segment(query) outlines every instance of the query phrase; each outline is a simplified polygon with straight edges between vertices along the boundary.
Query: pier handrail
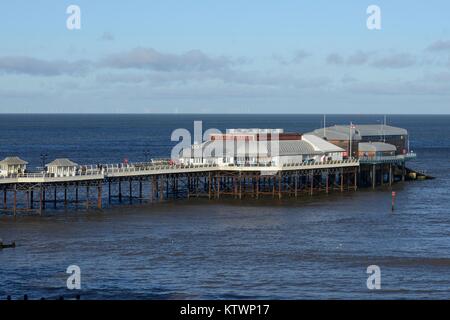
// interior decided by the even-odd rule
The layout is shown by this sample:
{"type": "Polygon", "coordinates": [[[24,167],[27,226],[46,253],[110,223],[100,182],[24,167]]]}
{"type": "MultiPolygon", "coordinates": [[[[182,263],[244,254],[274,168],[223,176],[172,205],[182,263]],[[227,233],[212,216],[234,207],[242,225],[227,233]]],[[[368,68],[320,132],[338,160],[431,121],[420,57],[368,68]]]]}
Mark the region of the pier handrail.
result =
{"type": "Polygon", "coordinates": [[[373,162],[392,161],[398,161],[411,159],[416,157],[416,153],[409,153],[405,154],[392,156],[375,156],[371,157],[367,156],[361,157],[358,159],[362,162],[373,162]]]}
{"type": "Polygon", "coordinates": [[[287,163],[283,164],[283,167],[287,167],[292,166],[290,167],[302,166],[319,165],[323,165],[346,164],[350,164],[355,163],[353,164],[358,164],[359,160],[357,159],[345,159],[341,160],[335,160],[319,161],[309,162],[305,161],[300,163],[287,163]]]}
{"type": "MultiPolygon", "coordinates": [[[[112,173],[139,172],[155,170],[171,170],[195,168],[204,168],[227,167],[245,168],[260,167],[280,168],[280,164],[279,166],[272,163],[263,163],[241,164],[227,164],[219,165],[214,163],[206,164],[202,163],[198,164],[179,164],[181,163],[167,164],[141,163],[119,164],[108,164],[102,165],[102,169],[95,169],[94,171],[98,173],[112,173]]],[[[284,163],[281,167],[292,166],[326,165],[331,164],[350,164],[352,163],[357,164],[359,159],[345,159],[343,160],[332,160],[308,162],[296,163],[284,163]]]]}
{"type": "Polygon", "coordinates": [[[315,161],[313,162],[307,161],[299,163],[288,163],[277,165],[270,163],[238,164],[182,164],[178,163],[164,164],[148,163],[136,165],[132,163],[126,164],[112,164],[90,165],[84,165],[78,166],[76,171],[63,174],[58,174],[46,172],[32,172],[0,176],[0,179],[7,179],[30,178],[40,179],[45,178],[64,178],[69,181],[71,178],[90,177],[87,179],[102,179],[110,175],[114,176],[115,174],[124,175],[128,173],[131,175],[139,175],[152,174],[152,170],[157,172],[166,171],[177,173],[178,172],[189,172],[190,169],[197,171],[204,169],[206,171],[213,168],[223,170],[257,170],[261,169],[278,171],[284,168],[301,168],[333,166],[341,164],[346,165],[359,165],[359,159],[345,159],[343,160],[337,160],[315,161]]]}

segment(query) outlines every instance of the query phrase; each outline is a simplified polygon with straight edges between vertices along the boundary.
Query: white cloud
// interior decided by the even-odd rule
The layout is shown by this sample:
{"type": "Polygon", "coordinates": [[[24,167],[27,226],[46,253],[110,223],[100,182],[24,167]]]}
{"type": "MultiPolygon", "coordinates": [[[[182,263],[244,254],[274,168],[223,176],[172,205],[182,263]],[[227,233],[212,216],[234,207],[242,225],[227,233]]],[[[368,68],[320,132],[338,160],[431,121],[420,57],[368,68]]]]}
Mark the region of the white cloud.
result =
{"type": "Polygon", "coordinates": [[[391,54],[377,59],[372,62],[372,66],[379,68],[395,68],[393,69],[405,68],[410,67],[416,64],[416,58],[410,54],[404,53],[401,53],[397,54],[391,54]]]}
{"type": "Polygon", "coordinates": [[[105,32],[100,36],[99,40],[104,41],[114,41],[115,39],[114,35],[112,33],[108,32],[105,32]]]}
{"type": "Polygon", "coordinates": [[[88,60],[80,60],[73,62],[62,60],[45,60],[22,56],[5,56],[0,58],[0,72],[12,74],[23,74],[39,76],[48,76],[71,75],[81,75],[87,72],[91,64],[88,60]]]}
{"type": "Polygon", "coordinates": [[[162,53],[152,48],[147,48],[139,47],[126,52],[110,55],[101,60],[100,64],[105,67],[121,69],[146,69],[170,72],[180,70],[195,70],[199,71],[218,70],[226,68],[238,63],[242,63],[242,60],[234,60],[224,56],[218,57],[211,57],[199,50],[192,50],[182,54],[178,54],[162,53]]]}
{"type": "Polygon", "coordinates": [[[436,52],[441,52],[445,51],[446,52],[450,52],[450,40],[438,40],[431,44],[426,48],[427,51],[436,52]]]}

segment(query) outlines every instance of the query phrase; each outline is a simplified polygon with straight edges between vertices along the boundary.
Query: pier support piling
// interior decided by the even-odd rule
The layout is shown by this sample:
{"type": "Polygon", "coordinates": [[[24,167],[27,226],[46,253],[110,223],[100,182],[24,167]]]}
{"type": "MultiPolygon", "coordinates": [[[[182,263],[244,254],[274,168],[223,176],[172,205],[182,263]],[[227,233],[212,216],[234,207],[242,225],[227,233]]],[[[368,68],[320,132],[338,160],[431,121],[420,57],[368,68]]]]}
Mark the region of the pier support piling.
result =
{"type": "Polygon", "coordinates": [[[14,185],[13,198],[13,215],[16,216],[17,204],[17,185],[14,185]]]}
{"type": "Polygon", "coordinates": [[[98,209],[102,209],[102,184],[100,183],[99,182],[98,189],[97,206],[98,209]]]}
{"type": "Polygon", "coordinates": [[[5,186],[5,189],[3,191],[3,207],[6,211],[7,207],[7,190],[5,186]]]}
{"type": "Polygon", "coordinates": [[[33,189],[30,189],[29,196],[30,194],[30,198],[29,207],[31,209],[33,209],[34,203],[34,193],[33,189]]]}
{"type": "Polygon", "coordinates": [[[87,185],[86,190],[86,208],[88,211],[89,207],[89,193],[90,189],[89,185],[87,185]]]}
{"type": "Polygon", "coordinates": [[[393,171],[392,168],[392,164],[389,164],[389,186],[392,186],[393,177],[392,176],[393,171]]]}
{"type": "Polygon", "coordinates": [[[129,182],[129,203],[132,204],[132,199],[133,195],[132,190],[132,180],[130,177],[129,182]]]}
{"type": "Polygon", "coordinates": [[[39,192],[39,215],[42,215],[43,203],[43,189],[42,185],[40,185],[39,192]]]}
{"type": "Polygon", "coordinates": [[[54,189],[54,207],[56,210],[57,204],[57,186],[55,186],[54,189]]]}
{"type": "Polygon", "coordinates": [[[108,180],[108,203],[111,203],[111,180],[108,180]]]}
{"type": "Polygon", "coordinates": [[[46,205],[46,188],[44,185],[42,188],[42,208],[45,209],[46,205]]]}
{"type": "Polygon", "coordinates": [[[376,166],[374,163],[372,166],[372,189],[375,189],[376,183],[376,166]]]}
{"type": "MultiPolygon", "coordinates": [[[[376,171],[378,166],[367,165],[359,171],[357,165],[332,166],[336,164],[331,162],[330,166],[315,164],[310,167],[303,165],[299,167],[286,166],[274,172],[267,169],[251,168],[251,170],[230,167],[221,169],[205,166],[203,171],[196,168],[191,172],[181,165],[180,171],[163,171],[168,170],[166,166],[160,172],[155,171],[138,175],[134,172],[129,175],[107,176],[98,179],[89,177],[85,179],[48,180],[31,183],[9,183],[1,186],[3,191],[3,208],[9,207],[14,213],[33,208],[33,190],[39,193],[39,214],[46,206],[46,188],[51,189],[48,202],[53,203],[56,209],[58,202],[64,202],[64,209],[71,205],[75,193],[75,203],[80,203],[79,207],[88,210],[90,205],[94,206],[98,209],[103,209],[103,197],[107,195],[109,204],[117,194],[118,187],[118,201],[122,203],[122,196],[128,197],[131,205],[134,196],[142,202],[147,200],[147,181],[151,201],[162,201],[166,199],[189,198],[194,196],[212,199],[220,199],[227,196],[242,199],[247,197],[258,199],[267,196],[280,199],[284,196],[297,198],[303,194],[331,193],[335,190],[356,190],[359,182],[358,177],[364,178],[367,185],[371,182],[376,184],[376,171]],[[122,182],[128,183],[122,194],[122,182]],[[103,195],[103,189],[107,186],[108,192],[103,195]],[[133,185],[140,190],[133,193],[133,185]],[[90,189],[94,189],[94,195],[90,194],[90,189]],[[79,199],[79,189],[81,194],[79,199]]],[[[384,164],[385,182],[391,184],[393,180],[393,170],[396,166],[384,164]],[[389,181],[387,176],[389,168],[389,181]]]]}

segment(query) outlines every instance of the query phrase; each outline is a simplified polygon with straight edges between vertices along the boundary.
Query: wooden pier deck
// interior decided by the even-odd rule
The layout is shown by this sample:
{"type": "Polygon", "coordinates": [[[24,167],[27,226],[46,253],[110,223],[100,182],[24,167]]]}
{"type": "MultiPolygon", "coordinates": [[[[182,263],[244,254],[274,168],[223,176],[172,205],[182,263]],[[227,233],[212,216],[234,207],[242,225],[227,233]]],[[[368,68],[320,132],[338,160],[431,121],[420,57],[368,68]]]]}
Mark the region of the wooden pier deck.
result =
{"type": "Polygon", "coordinates": [[[318,192],[330,192],[334,190],[356,190],[357,186],[359,163],[358,159],[324,162],[289,164],[281,166],[224,166],[212,164],[192,165],[165,165],[145,164],[86,166],[75,175],[58,177],[47,173],[22,174],[0,178],[0,193],[3,192],[3,205],[0,210],[16,213],[22,211],[36,211],[41,214],[50,202],[56,208],[61,202],[65,208],[71,204],[84,204],[87,209],[95,203],[95,207],[101,209],[106,199],[110,204],[113,198],[120,203],[126,198],[131,204],[134,200],[145,201],[160,201],[172,198],[206,197],[210,199],[231,196],[236,198],[270,196],[280,198],[284,196],[298,197],[302,194],[311,195],[318,192]],[[38,193],[37,201],[33,196],[38,193]]]}

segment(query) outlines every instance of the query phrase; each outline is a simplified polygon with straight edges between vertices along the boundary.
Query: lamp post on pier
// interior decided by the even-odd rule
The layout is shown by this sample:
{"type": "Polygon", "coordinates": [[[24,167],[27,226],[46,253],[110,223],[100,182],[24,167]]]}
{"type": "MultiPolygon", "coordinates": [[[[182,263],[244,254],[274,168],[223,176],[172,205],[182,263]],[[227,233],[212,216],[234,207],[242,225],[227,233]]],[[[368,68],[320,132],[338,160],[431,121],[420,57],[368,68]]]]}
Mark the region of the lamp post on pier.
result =
{"type": "Polygon", "coordinates": [[[148,162],[148,158],[150,154],[149,150],[144,150],[143,152],[145,159],[146,164],[148,162]]]}
{"type": "Polygon", "coordinates": [[[48,154],[41,154],[40,156],[42,167],[42,172],[45,172],[45,163],[48,156],[48,154]]]}

